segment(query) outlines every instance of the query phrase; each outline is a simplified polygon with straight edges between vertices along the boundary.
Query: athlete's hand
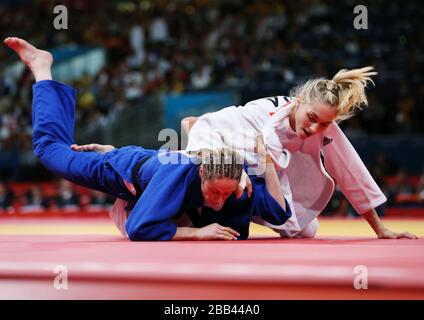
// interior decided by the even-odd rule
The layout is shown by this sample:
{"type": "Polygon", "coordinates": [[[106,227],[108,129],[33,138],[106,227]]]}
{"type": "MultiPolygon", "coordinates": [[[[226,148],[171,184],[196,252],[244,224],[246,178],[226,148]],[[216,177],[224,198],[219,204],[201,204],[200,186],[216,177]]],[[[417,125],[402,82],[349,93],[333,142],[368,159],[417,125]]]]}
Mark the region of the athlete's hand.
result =
{"type": "Polygon", "coordinates": [[[245,189],[246,189],[249,198],[250,196],[251,198],[252,190],[252,184],[250,179],[246,172],[243,169],[242,177],[241,175],[240,181],[235,192],[234,192],[237,199],[240,199],[245,189]]]}
{"type": "Polygon", "coordinates": [[[418,239],[420,238],[415,235],[407,232],[401,233],[396,233],[386,228],[377,234],[377,235],[379,239],[418,239]]]}
{"type": "Polygon", "coordinates": [[[258,157],[258,167],[257,174],[260,175],[265,174],[266,171],[270,168],[275,171],[275,167],[274,162],[272,158],[266,148],[264,143],[263,136],[261,131],[258,131],[257,139],[256,150],[258,157]]]}
{"type": "Polygon", "coordinates": [[[115,149],[115,147],[111,145],[91,144],[81,145],[73,144],[72,146],[71,144],[71,149],[75,151],[82,152],[89,152],[106,153],[115,149]]]}
{"type": "Polygon", "coordinates": [[[209,225],[202,228],[196,230],[193,234],[194,238],[197,240],[237,240],[237,237],[241,235],[236,231],[228,227],[226,227],[222,226],[217,223],[214,223],[209,225]]]}

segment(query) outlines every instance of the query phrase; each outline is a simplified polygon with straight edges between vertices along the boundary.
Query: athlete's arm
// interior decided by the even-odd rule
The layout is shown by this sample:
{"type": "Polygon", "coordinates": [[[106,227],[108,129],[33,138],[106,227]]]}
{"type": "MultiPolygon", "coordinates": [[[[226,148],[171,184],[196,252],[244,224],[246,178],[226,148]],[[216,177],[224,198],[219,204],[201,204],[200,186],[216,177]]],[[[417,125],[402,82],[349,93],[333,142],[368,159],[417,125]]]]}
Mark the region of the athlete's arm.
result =
{"type": "Polygon", "coordinates": [[[377,214],[375,210],[376,209],[372,209],[367,212],[363,214],[364,217],[380,239],[398,239],[402,238],[413,239],[418,239],[418,237],[412,234],[407,232],[401,233],[396,233],[390,230],[384,226],[377,214]]]}
{"type": "Polygon", "coordinates": [[[286,203],[285,199],[283,195],[283,191],[280,184],[273,160],[267,151],[264,145],[262,133],[259,131],[257,141],[257,148],[259,160],[259,164],[264,173],[264,177],[266,185],[268,191],[281,207],[284,210],[286,210],[286,203]]]}

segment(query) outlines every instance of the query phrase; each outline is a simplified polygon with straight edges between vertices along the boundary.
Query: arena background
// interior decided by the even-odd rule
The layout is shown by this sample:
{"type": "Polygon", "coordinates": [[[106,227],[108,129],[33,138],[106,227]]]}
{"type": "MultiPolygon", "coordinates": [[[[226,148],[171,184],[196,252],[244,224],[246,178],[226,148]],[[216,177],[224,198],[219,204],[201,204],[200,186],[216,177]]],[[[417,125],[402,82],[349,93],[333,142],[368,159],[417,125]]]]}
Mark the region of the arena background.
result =
{"type": "MultiPolygon", "coordinates": [[[[157,139],[161,128],[173,128],[179,131],[180,120],[187,115],[198,115],[232,105],[241,105],[253,99],[276,95],[288,95],[295,85],[312,77],[330,77],[340,69],[373,65],[379,73],[375,80],[375,88],[368,88],[369,108],[340,125],[387,196],[389,201],[377,209],[386,224],[397,231],[408,230],[424,237],[424,96],[423,71],[424,6],[418,1],[334,1],[314,0],[292,1],[146,1],[29,1],[0,1],[0,37],[18,36],[54,54],[53,77],[78,87],[76,142],[82,144],[94,142],[122,146],[131,144],[157,148],[166,143],[157,139]],[[367,29],[354,28],[354,8],[358,5],[366,6],[368,14],[367,29]],[[68,16],[67,29],[58,30],[54,26],[56,5],[66,6],[68,16]]],[[[57,179],[38,162],[31,149],[31,89],[34,79],[12,51],[3,46],[0,51],[0,235],[18,239],[22,236],[54,235],[65,236],[117,236],[117,231],[107,218],[113,199],[57,179]]],[[[337,190],[322,216],[319,236],[374,236],[371,229],[358,217],[341,192],[337,190]]],[[[252,225],[252,235],[270,237],[276,234],[252,225]]],[[[185,137],[181,136],[180,148],[184,146],[185,137]]],[[[10,297],[22,297],[20,291],[10,297]]],[[[0,297],[9,297],[4,290],[0,297]]]]}

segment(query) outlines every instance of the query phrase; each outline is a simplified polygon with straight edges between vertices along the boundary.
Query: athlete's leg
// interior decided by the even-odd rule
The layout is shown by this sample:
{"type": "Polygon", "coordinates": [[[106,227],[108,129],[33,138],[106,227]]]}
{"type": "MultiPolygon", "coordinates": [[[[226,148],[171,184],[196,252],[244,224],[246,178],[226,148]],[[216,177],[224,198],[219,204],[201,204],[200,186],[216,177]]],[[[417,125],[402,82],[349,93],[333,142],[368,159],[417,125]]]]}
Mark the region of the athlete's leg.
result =
{"type": "Polygon", "coordinates": [[[9,38],[4,41],[16,52],[32,71],[37,80],[33,87],[33,104],[32,109],[33,131],[33,145],[34,153],[49,170],[66,179],[79,184],[120,197],[128,192],[120,177],[106,162],[110,154],[101,154],[93,152],[77,152],[72,150],[70,146],[74,143],[73,137],[75,105],[75,90],[67,85],[51,80],[51,74],[50,70],[52,62],[51,55],[34,47],[24,40],[17,38],[9,38]]]}
{"type": "Polygon", "coordinates": [[[22,39],[14,37],[8,37],[3,42],[16,52],[24,63],[28,66],[34,75],[36,81],[47,80],[52,80],[51,67],[53,60],[52,56],[49,52],[38,49],[26,41],[22,39]]]}

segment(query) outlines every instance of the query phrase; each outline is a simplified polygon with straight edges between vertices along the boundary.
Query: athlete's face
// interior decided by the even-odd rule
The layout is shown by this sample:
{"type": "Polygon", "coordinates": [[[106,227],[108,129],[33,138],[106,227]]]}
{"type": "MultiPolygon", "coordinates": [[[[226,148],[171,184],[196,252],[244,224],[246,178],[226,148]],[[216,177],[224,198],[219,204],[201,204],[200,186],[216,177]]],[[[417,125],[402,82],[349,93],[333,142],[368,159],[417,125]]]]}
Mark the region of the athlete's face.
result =
{"type": "Polygon", "coordinates": [[[337,117],[337,113],[334,107],[319,102],[305,103],[301,102],[295,110],[290,119],[290,124],[292,128],[301,139],[305,139],[310,136],[317,134],[325,130],[337,117]]]}
{"type": "Polygon", "coordinates": [[[204,179],[201,173],[201,188],[204,199],[204,205],[209,207],[215,211],[221,210],[225,202],[231,195],[236,189],[238,185],[238,181],[234,179],[223,178],[215,179],[204,179]]]}

